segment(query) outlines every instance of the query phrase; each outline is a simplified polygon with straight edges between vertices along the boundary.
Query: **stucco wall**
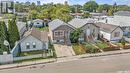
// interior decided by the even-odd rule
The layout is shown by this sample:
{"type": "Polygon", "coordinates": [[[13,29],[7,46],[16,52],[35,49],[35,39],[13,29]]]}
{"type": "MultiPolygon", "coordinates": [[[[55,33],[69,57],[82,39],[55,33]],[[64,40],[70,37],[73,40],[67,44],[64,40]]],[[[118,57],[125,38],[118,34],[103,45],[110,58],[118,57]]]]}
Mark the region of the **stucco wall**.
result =
{"type": "Polygon", "coordinates": [[[87,36],[88,32],[87,32],[89,29],[89,34],[92,34],[93,33],[93,29],[94,31],[95,38],[97,38],[99,33],[99,28],[92,24],[87,24],[81,28],[83,30],[85,37],[87,36]]]}

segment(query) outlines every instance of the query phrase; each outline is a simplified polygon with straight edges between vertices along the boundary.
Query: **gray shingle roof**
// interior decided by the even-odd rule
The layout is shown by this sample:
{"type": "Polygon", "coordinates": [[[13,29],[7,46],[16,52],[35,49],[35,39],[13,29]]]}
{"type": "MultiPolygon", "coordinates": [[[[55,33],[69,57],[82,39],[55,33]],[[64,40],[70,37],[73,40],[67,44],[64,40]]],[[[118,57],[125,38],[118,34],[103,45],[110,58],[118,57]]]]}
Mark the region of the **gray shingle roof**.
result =
{"type": "Polygon", "coordinates": [[[21,41],[23,40],[30,35],[34,37],[43,42],[48,42],[49,41],[48,38],[48,33],[45,31],[40,31],[35,28],[30,29],[32,30],[27,31],[24,35],[24,36],[21,41]]]}
{"type": "Polygon", "coordinates": [[[77,28],[79,28],[89,23],[94,23],[94,20],[89,18],[87,19],[83,19],[75,18],[73,19],[69,22],[68,23],[74,27],[77,28]]]}
{"type": "Polygon", "coordinates": [[[115,25],[109,24],[107,24],[99,22],[94,24],[96,25],[96,26],[100,28],[100,30],[110,33],[118,27],[120,27],[115,25]]]}
{"type": "Polygon", "coordinates": [[[56,19],[52,21],[47,25],[49,25],[49,29],[53,31],[54,30],[60,26],[63,25],[67,25],[72,28],[75,28],[70,25],[66,23],[61,20],[57,19],[56,19]]]}
{"type": "Polygon", "coordinates": [[[114,14],[114,15],[125,16],[130,16],[130,11],[119,11],[115,13],[114,14]]]}

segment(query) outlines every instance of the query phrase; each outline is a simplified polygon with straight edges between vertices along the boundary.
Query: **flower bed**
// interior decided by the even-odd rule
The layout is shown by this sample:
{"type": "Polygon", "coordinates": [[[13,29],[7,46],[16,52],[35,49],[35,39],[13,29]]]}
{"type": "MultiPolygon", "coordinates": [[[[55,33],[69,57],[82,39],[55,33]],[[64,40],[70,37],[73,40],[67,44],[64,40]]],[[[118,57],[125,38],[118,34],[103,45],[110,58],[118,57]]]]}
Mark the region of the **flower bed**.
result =
{"type": "Polygon", "coordinates": [[[87,43],[85,44],[86,50],[86,52],[92,53],[96,53],[100,52],[99,48],[95,47],[93,44],[87,43]]]}

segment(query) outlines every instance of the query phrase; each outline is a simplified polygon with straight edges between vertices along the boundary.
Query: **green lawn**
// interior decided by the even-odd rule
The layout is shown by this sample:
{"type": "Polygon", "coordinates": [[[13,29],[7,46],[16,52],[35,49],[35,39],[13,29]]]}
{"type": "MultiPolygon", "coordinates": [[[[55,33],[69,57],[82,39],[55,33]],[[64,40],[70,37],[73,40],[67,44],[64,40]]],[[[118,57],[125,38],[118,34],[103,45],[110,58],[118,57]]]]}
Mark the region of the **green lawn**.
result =
{"type": "Polygon", "coordinates": [[[23,52],[17,55],[20,56],[27,56],[39,54],[43,54],[43,51],[39,50],[37,51],[33,51],[27,52],[23,52]]]}
{"type": "Polygon", "coordinates": [[[47,31],[48,33],[49,29],[48,27],[44,27],[42,28],[37,28],[38,30],[43,31],[47,31]]]}
{"type": "Polygon", "coordinates": [[[74,43],[76,44],[72,44],[73,50],[74,50],[76,55],[86,54],[84,53],[86,53],[84,49],[78,44],[74,43]]]}
{"type": "Polygon", "coordinates": [[[106,43],[99,41],[101,42],[96,43],[97,46],[101,49],[103,49],[109,47],[106,43]]]}

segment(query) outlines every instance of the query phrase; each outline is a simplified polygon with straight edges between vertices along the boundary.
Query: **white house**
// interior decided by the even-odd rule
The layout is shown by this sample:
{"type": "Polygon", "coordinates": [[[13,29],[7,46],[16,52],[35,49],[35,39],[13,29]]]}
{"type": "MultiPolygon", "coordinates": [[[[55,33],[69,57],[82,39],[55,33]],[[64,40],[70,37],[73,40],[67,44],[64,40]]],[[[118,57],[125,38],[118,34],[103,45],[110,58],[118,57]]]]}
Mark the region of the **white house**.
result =
{"type": "Polygon", "coordinates": [[[120,41],[118,40],[122,39],[123,35],[123,31],[120,27],[120,26],[113,25],[109,24],[101,23],[102,22],[98,23],[95,23],[97,27],[98,26],[100,29],[100,34],[101,36],[109,41],[120,41]]]}
{"type": "Polygon", "coordinates": [[[48,48],[48,44],[49,40],[48,42],[48,36],[47,32],[37,30],[34,28],[32,28],[32,29],[26,32],[24,36],[20,41],[20,44],[21,52],[25,52],[37,50],[47,50],[48,48]]]}
{"type": "Polygon", "coordinates": [[[34,24],[31,26],[36,27],[43,27],[44,25],[43,21],[44,23],[44,21],[40,19],[35,19],[35,21],[34,19],[32,23],[34,24]]]}
{"type": "Polygon", "coordinates": [[[110,24],[118,26],[120,26],[124,32],[124,35],[129,36],[130,36],[130,11],[119,11],[113,14],[115,15],[111,17],[107,17],[106,19],[100,20],[97,22],[101,22],[110,24]]]}

